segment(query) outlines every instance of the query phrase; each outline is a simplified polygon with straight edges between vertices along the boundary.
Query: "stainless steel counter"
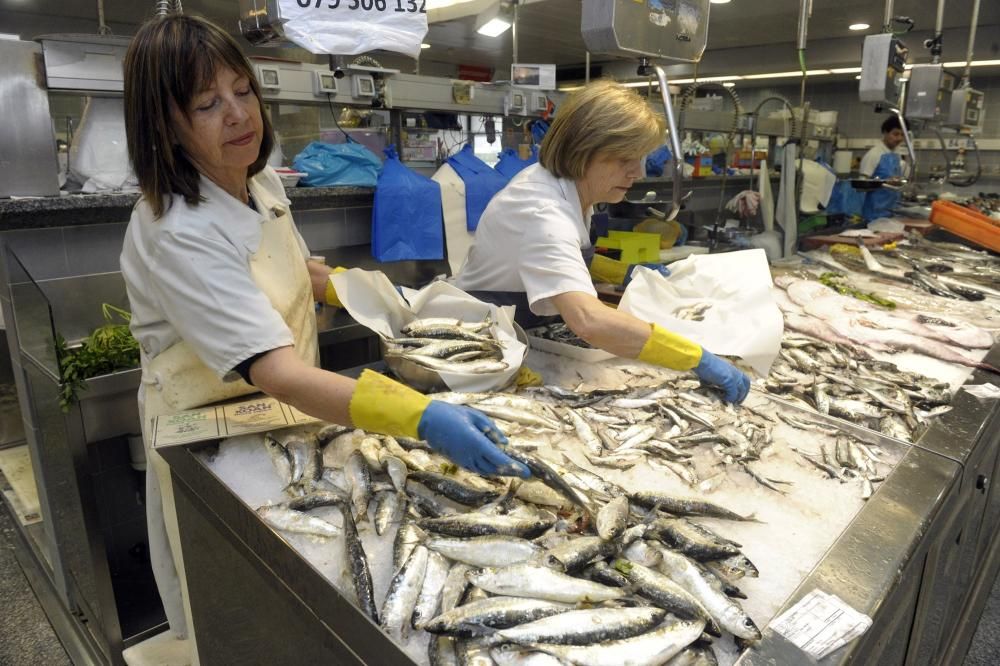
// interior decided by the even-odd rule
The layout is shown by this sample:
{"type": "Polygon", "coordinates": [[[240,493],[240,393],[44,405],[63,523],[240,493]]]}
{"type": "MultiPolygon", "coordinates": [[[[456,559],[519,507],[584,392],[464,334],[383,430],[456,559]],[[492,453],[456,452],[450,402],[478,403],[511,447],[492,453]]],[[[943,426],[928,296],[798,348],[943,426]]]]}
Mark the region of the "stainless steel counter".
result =
{"type": "MultiPolygon", "coordinates": [[[[995,572],[1000,560],[995,527],[1000,517],[1000,496],[989,486],[997,464],[1000,422],[996,401],[981,403],[963,393],[950,417],[936,424],[920,443],[911,447],[872,498],[785,603],[787,608],[815,588],[834,594],[873,618],[874,624],[866,634],[822,660],[823,664],[899,664],[960,663],[990,585],[979,584],[995,572]],[[946,450],[945,441],[960,438],[964,441],[946,450]]],[[[267,527],[208,469],[199,453],[212,442],[166,448],[162,453],[172,468],[182,533],[191,536],[184,545],[184,557],[190,562],[192,601],[202,662],[239,658],[242,663],[280,663],[305,657],[335,663],[412,663],[282,538],[267,527]],[[252,604],[246,603],[246,589],[260,591],[252,604]]],[[[763,640],[740,656],[739,665],[800,664],[807,660],[801,651],[768,629],[763,640]]],[[[996,347],[988,358],[994,363],[1000,353],[996,347]]]]}

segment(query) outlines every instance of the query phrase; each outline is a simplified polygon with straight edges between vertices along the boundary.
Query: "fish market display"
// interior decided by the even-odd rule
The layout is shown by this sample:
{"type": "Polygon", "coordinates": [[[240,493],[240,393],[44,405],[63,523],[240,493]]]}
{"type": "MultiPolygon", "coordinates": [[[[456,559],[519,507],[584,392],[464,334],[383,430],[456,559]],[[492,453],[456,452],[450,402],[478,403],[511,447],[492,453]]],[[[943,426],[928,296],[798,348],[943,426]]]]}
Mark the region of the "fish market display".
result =
{"type": "Polygon", "coordinates": [[[507,363],[503,361],[502,348],[493,331],[494,323],[488,319],[481,322],[465,322],[460,320],[444,318],[426,318],[413,321],[403,326],[401,331],[405,337],[386,338],[385,358],[401,358],[435,371],[471,373],[475,374],[500,372],[507,369],[507,363]]]}
{"type": "Polygon", "coordinates": [[[533,351],[529,362],[553,384],[517,394],[438,393],[435,397],[487,411],[509,437],[509,452],[533,471],[530,480],[487,479],[459,468],[420,443],[327,425],[228,439],[206,463],[295,548],[420,663],[481,663],[660,664],[676,657],[682,663],[732,663],[742,645],[760,639],[760,631],[902,455],[902,449],[861,442],[755,394],[742,409],[726,405],[687,375],[615,361],[604,364],[567,364],[563,358],[533,351]],[[319,473],[304,463],[319,459],[319,473]]]}

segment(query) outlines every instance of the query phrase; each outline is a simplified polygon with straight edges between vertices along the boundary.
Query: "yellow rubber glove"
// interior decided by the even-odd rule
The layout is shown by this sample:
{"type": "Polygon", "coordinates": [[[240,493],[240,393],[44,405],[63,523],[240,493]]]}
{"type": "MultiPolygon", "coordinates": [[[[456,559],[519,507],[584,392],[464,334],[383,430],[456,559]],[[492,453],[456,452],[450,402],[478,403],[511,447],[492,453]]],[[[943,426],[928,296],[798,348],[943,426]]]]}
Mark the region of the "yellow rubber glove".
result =
{"type": "MultiPolygon", "coordinates": [[[[331,305],[337,307],[343,307],[343,305],[339,299],[332,281],[328,277],[325,292],[325,301],[327,305],[331,305]]],[[[332,275],[347,271],[348,269],[339,265],[338,267],[331,267],[328,274],[332,275]]]]}
{"type": "Polygon", "coordinates": [[[688,370],[697,367],[702,358],[702,347],[684,337],[669,331],[657,324],[651,324],[651,334],[640,352],[638,359],[648,363],[676,370],[688,370]]]}
{"type": "Polygon", "coordinates": [[[359,379],[349,405],[349,414],[354,425],[363,430],[400,437],[419,439],[418,428],[421,418],[432,399],[379,373],[369,370],[364,370],[359,379]]]}
{"type": "Polygon", "coordinates": [[[629,264],[609,258],[600,254],[595,254],[590,264],[589,268],[591,276],[595,282],[602,282],[617,285],[623,284],[628,270],[629,264]]]}
{"type": "Polygon", "coordinates": [[[524,366],[519,369],[515,379],[515,383],[518,388],[527,387],[535,387],[543,385],[543,379],[538,373],[524,366]]]}

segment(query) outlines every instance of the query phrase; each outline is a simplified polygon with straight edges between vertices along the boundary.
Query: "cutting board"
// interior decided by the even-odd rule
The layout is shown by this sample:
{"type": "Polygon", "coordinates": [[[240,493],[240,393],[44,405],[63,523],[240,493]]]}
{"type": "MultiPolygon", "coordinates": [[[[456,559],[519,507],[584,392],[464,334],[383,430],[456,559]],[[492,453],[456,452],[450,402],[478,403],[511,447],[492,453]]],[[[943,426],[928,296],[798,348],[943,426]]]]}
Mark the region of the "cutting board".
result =
{"type": "MultiPolygon", "coordinates": [[[[827,235],[811,236],[800,239],[803,249],[808,250],[827,245],[840,244],[856,245],[859,237],[851,236],[844,236],[839,235],[827,235]]],[[[895,233],[881,232],[869,237],[861,237],[864,244],[869,247],[876,247],[904,239],[904,233],[895,233]]]]}

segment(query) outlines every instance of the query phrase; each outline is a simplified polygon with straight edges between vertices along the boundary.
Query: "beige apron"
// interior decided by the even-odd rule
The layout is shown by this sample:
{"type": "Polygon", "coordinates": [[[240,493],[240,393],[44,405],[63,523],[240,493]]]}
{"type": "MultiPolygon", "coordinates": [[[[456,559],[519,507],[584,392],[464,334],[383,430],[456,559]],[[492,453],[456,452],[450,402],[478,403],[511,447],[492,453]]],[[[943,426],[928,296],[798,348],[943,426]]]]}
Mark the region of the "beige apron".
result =
{"type": "MultiPolygon", "coordinates": [[[[241,380],[223,383],[196,355],[187,343],[181,341],[151,360],[142,358],[143,384],[140,390],[139,403],[148,460],[154,474],[147,473],[147,515],[151,558],[158,587],[171,628],[177,637],[191,639],[193,663],[198,663],[193,633],[188,630],[192,625],[169,467],[158,453],[149,448],[149,426],[152,418],[252,393],[259,390],[241,380]]],[[[248,184],[257,209],[264,218],[260,246],[249,262],[253,281],[267,296],[293,334],[296,350],[305,363],[318,366],[318,349],[315,307],[309,273],[294,228],[287,199],[277,198],[252,178],[248,184]]]]}

